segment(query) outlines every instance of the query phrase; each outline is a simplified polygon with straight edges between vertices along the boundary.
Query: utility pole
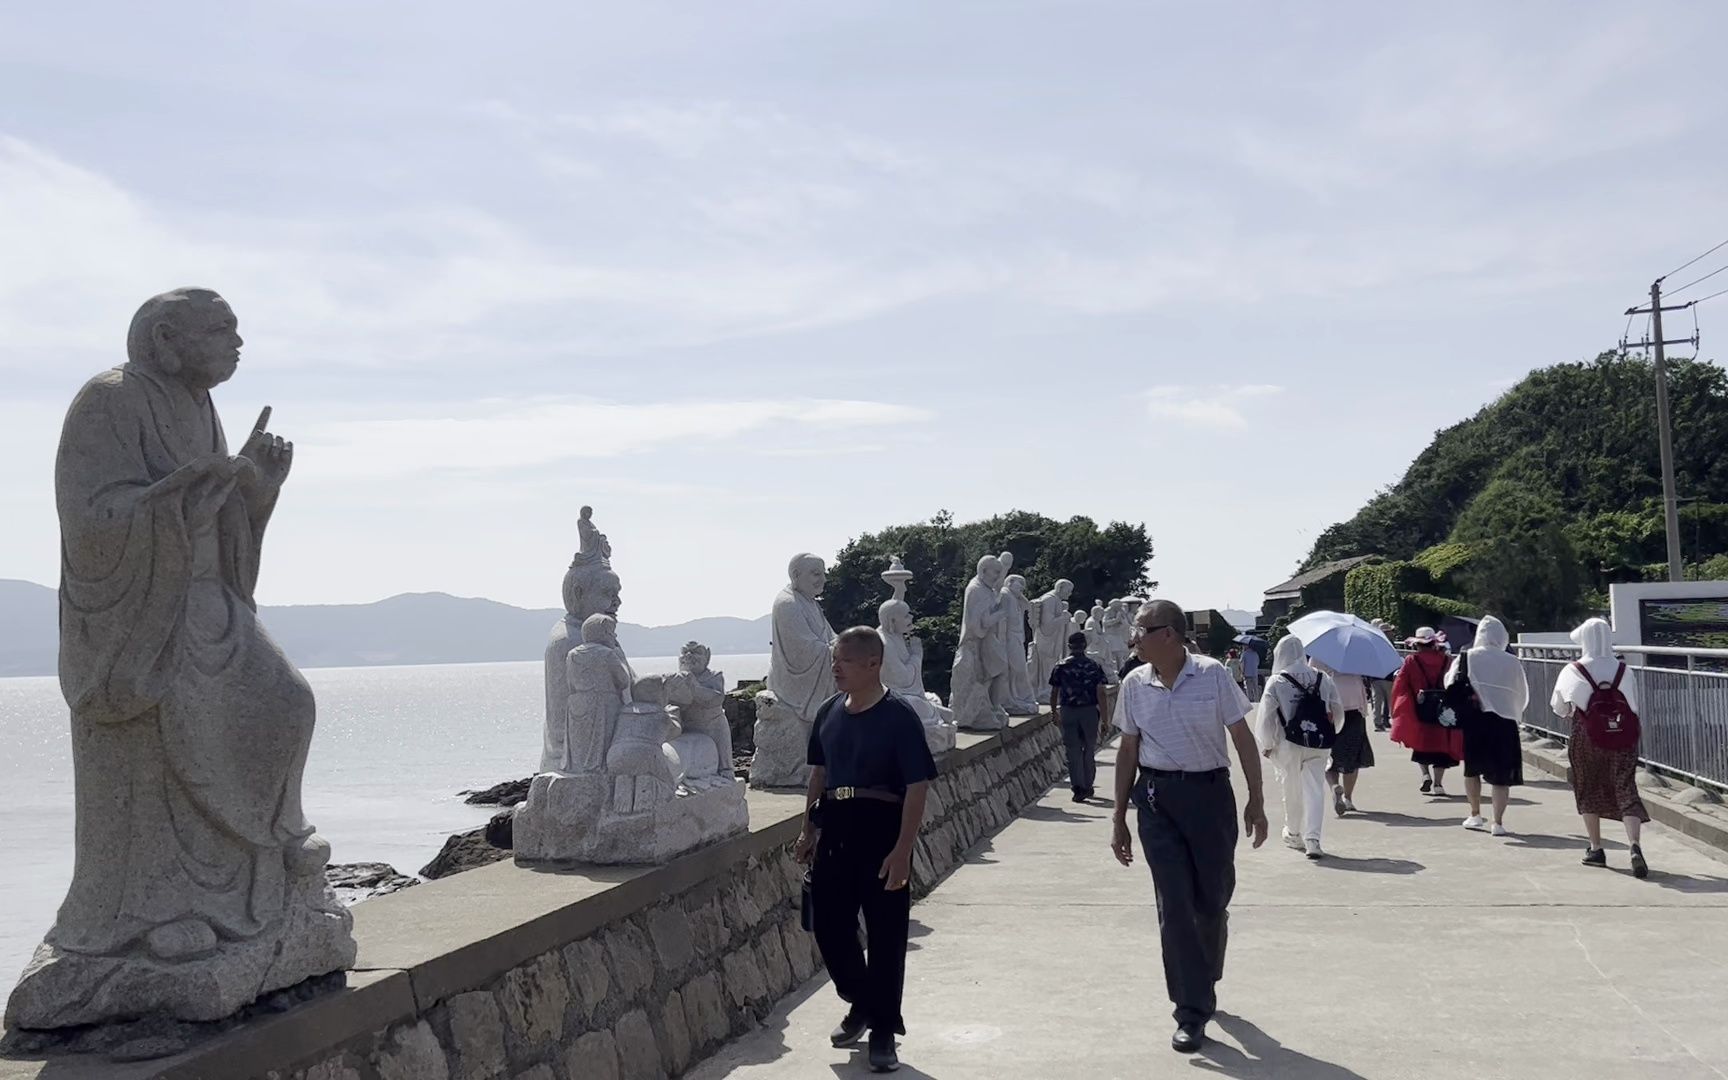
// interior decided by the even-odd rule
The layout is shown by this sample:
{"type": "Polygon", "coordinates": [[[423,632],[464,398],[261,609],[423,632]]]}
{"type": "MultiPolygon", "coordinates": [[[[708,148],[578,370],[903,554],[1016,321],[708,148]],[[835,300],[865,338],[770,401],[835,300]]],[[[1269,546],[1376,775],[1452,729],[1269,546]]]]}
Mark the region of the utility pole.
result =
{"type": "Polygon", "coordinates": [[[1696,348],[1698,338],[1664,340],[1662,332],[1662,312],[1666,310],[1680,310],[1691,307],[1691,303],[1663,307],[1661,303],[1661,277],[1651,284],[1651,307],[1629,309],[1626,314],[1650,313],[1652,317],[1652,339],[1642,344],[1654,347],[1654,362],[1657,396],[1657,412],[1664,504],[1665,528],[1670,580],[1676,582],[1684,579],[1679,529],[1670,409],[1664,350],[1665,345],[1691,343],[1696,348]]]}

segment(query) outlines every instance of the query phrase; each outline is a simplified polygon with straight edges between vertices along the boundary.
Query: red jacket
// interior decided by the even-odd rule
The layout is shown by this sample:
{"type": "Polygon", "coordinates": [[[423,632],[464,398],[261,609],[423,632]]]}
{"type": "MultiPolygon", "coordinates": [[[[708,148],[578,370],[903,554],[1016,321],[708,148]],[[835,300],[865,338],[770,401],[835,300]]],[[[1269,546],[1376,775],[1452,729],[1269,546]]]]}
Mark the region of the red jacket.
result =
{"type": "Polygon", "coordinates": [[[1459,761],[1463,760],[1463,734],[1459,728],[1448,729],[1436,724],[1423,723],[1417,716],[1416,695],[1424,689],[1440,689],[1449,663],[1449,657],[1444,651],[1420,649],[1407,657],[1393,684],[1391,739],[1415,752],[1444,753],[1459,761]]]}

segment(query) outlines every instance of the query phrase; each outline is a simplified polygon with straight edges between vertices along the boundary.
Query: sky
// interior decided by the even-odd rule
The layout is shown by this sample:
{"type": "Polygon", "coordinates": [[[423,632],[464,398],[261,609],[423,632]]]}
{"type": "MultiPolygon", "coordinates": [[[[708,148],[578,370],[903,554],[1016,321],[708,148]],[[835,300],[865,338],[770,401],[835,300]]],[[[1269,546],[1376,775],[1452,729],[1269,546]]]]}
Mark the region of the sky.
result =
{"type": "MultiPolygon", "coordinates": [[[[1699,51],[1728,37],[1728,8],[1713,3],[1191,4],[990,0],[461,5],[439,2],[121,5],[72,1],[0,8],[0,576],[55,583],[59,570],[51,475],[61,416],[82,381],[122,360],[126,326],[142,299],[175,286],[209,285],[230,299],[247,342],[238,375],[215,393],[235,448],[264,404],[297,458],[265,543],[261,603],[346,603],[429,590],[555,607],[584,502],[611,540],[630,622],[765,613],[794,552],[833,553],[855,535],[949,511],[966,521],[1013,509],[1147,524],[1161,593],[1190,607],[1251,608],[1302,559],[1318,533],[1396,479],[1437,430],[1472,414],[1533,368],[1587,358],[1615,344],[1652,279],[1728,236],[1728,97],[1699,51]]],[[[1708,358],[1727,299],[1698,311],[1708,358]]]]}

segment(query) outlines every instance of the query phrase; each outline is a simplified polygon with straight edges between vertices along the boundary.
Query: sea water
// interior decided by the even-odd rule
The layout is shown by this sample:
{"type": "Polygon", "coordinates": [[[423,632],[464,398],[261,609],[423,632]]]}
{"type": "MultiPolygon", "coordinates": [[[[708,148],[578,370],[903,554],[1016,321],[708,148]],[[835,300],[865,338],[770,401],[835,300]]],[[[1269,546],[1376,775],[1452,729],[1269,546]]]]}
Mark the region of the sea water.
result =
{"type": "MultiPolygon", "coordinates": [[[[482,825],[497,808],[466,806],[457,793],[531,775],[538,765],[544,722],[544,681],[540,662],[308,669],[303,672],[317,696],[317,722],[303,787],[306,815],[333,847],[333,862],[384,861],[411,875],[432,859],[450,833],[482,825]]],[[[55,677],[0,679],[0,903],[0,995],[5,994],[52,923],[73,869],[73,782],[68,713],[55,677]]],[[[728,686],[766,676],[768,654],[715,656],[711,666],[724,674],[728,686]]],[[[677,657],[650,657],[631,660],[638,675],[676,672],[677,657]]]]}

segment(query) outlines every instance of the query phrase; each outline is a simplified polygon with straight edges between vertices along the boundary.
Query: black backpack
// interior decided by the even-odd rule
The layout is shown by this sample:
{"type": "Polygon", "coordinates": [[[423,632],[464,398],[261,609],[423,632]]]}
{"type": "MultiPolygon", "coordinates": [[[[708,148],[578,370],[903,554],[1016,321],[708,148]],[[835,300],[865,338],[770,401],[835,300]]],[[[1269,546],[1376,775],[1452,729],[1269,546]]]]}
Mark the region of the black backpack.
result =
{"type": "Polygon", "coordinates": [[[1298,696],[1292,716],[1285,716],[1280,706],[1279,713],[1286,739],[1294,745],[1312,749],[1329,749],[1336,743],[1337,734],[1325,698],[1321,691],[1325,675],[1317,673],[1312,687],[1305,686],[1287,671],[1280,676],[1296,688],[1298,696]]]}

